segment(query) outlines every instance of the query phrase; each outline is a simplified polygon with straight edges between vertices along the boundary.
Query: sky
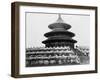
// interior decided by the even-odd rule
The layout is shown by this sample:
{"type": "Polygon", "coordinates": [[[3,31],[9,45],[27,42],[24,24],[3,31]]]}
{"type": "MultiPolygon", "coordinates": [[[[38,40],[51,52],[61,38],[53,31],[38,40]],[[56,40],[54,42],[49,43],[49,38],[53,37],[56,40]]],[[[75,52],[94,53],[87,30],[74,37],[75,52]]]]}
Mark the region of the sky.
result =
{"type": "MultiPolygon", "coordinates": [[[[48,39],[43,35],[46,33],[51,31],[52,30],[48,28],[48,24],[49,25],[53,23],[56,22],[57,18],[58,20],[58,14],[42,13],[26,13],[26,25],[25,23],[26,27],[26,48],[31,47],[39,47],[46,46],[41,42],[44,41],[46,39],[48,39]]],[[[76,34],[75,35],[73,38],[73,39],[77,40],[77,43],[74,45],[85,46],[89,46],[90,44],[90,16],[88,15],[79,15],[65,14],[61,14],[61,16],[65,23],[70,24],[72,27],[67,31],[70,31],[76,34]]]]}

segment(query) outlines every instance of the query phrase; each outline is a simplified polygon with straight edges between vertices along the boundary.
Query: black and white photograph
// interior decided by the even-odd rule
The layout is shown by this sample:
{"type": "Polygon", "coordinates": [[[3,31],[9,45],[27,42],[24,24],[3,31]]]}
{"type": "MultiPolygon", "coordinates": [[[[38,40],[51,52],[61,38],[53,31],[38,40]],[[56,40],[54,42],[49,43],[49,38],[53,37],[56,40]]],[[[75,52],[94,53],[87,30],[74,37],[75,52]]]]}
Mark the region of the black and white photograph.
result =
{"type": "Polygon", "coordinates": [[[12,57],[11,55],[12,61],[12,76],[17,77],[29,77],[50,76],[61,75],[78,74],[93,73],[97,73],[97,7],[93,6],[70,5],[52,4],[35,3],[19,2],[15,2],[13,3],[12,4],[12,57]]]}
{"type": "Polygon", "coordinates": [[[89,15],[79,14],[64,14],[58,13],[54,14],[46,13],[34,13],[26,12],[26,48],[26,67],[44,66],[48,66],[71,65],[82,65],[89,64],[89,59],[90,59],[89,55],[91,54],[89,50],[90,44],[90,17],[89,15]]]}

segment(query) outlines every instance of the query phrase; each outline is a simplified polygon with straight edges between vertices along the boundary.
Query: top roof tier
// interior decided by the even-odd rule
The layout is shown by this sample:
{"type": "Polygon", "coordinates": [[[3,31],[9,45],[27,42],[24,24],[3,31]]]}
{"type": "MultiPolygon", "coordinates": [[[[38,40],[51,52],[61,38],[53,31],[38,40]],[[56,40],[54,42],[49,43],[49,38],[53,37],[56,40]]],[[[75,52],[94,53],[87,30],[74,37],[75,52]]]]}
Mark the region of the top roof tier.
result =
{"type": "Polygon", "coordinates": [[[56,22],[49,25],[48,27],[51,29],[59,29],[62,30],[60,29],[66,30],[71,28],[71,25],[68,24],[63,21],[63,18],[62,20],[60,13],[59,16],[56,22]]]}

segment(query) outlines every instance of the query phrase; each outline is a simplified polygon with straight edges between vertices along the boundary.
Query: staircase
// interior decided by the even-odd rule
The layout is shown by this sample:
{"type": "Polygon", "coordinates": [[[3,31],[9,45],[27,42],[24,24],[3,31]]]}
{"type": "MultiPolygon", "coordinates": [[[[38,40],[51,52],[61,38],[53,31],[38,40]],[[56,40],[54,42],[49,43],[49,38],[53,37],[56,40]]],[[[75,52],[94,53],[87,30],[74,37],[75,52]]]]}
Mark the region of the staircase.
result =
{"type": "Polygon", "coordinates": [[[78,49],[73,49],[74,53],[78,56],[80,60],[80,64],[89,64],[89,56],[85,56],[83,52],[78,49]]]}

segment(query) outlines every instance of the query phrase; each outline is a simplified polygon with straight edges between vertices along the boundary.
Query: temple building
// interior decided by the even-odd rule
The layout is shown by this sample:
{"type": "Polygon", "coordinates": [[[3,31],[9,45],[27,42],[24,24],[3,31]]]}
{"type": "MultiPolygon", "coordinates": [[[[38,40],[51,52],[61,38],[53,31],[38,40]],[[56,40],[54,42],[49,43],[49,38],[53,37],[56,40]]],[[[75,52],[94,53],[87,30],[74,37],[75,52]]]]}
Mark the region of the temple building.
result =
{"type": "Polygon", "coordinates": [[[43,43],[47,46],[45,47],[56,47],[69,46],[73,48],[74,48],[74,43],[78,42],[77,41],[71,38],[75,36],[75,34],[67,30],[71,28],[71,26],[63,21],[60,14],[59,13],[59,17],[58,20],[54,23],[49,25],[48,27],[51,29],[52,29],[52,31],[44,34],[44,36],[48,38],[48,39],[42,42],[43,43]]]}
{"type": "Polygon", "coordinates": [[[78,47],[75,47],[75,43],[77,43],[77,41],[72,38],[76,35],[75,34],[67,30],[71,28],[71,25],[68,24],[63,21],[63,18],[62,20],[60,13],[56,22],[51,24],[48,26],[52,31],[45,33],[44,35],[47,39],[41,42],[46,45],[44,46],[46,47],[42,47],[28,48],[26,50],[26,67],[44,66],[48,66],[63,65],[69,65],[84,64],[88,64],[89,62],[89,50],[88,48],[84,49],[86,48],[83,49],[78,47]],[[88,61],[85,61],[86,60],[88,61]]]}

